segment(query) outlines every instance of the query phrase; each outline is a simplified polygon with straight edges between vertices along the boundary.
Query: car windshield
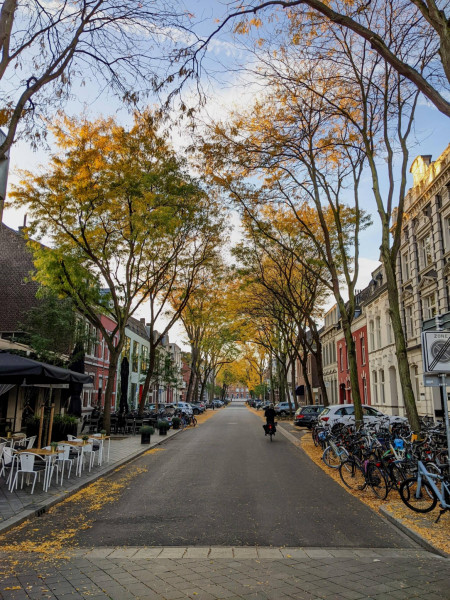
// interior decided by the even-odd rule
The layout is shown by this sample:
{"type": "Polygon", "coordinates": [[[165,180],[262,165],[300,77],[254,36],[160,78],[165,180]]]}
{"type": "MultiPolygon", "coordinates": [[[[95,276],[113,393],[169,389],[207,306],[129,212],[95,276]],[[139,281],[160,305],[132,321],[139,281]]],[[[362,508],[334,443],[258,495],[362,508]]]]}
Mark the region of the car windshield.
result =
{"type": "Polygon", "coordinates": [[[331,410],[327,407],[328,408],[324,408],[322,412],[319,413],[319,416],[323,416],[327,415],[330,411],[331,410]]]}

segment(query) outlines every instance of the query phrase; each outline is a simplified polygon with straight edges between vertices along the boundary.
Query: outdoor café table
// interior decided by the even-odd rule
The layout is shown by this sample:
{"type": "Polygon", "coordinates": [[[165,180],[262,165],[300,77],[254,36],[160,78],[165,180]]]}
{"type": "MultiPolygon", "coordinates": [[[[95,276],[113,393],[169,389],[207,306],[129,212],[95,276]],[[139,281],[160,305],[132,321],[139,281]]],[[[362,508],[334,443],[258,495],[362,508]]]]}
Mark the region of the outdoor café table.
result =
{"type": "Polygon", "coordinates": [[[10,447],[14,448],[16,444],[18,444],[23,441],[26,437],[26,435],[24,434],[15,434],[9,437],[1,437],[0,440],[3,441],[7,442],[10,446],[10,447]]]}
{"type": "Polygon", "coordinates": [[[55,451],[43,448],[41,449],[27,449],[18,451],[17,455],[24,453],[28,453],[35,454],[44,458],[45,462],[44,478],[43,489],[44,492],[47,492],[50,484],[51,478],[53,471],[54,463],[59,452],[64,452],[61,450],[57,450],[55,451]]]}
{"type": "Polygon", "coordinates": [[[58,442],[58,444],[65,444],[70,446],[77,450],[78,454],[77,468],[76,471],[77,475],[81,477],[83,451],[82,450],[85,445],[91,445],[92,447],[92,442],[87,442],[87,444],[81,439],[76,439],[71,440],[58,442]]]}

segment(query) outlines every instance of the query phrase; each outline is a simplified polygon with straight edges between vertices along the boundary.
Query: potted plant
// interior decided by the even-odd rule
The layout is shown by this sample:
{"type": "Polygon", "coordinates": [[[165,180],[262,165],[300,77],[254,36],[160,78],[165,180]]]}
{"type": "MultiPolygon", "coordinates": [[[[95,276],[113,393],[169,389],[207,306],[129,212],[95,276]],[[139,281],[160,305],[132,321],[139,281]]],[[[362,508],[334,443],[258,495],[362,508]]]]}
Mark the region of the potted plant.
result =
{"type": "Polygon", "coordinates": [[[173,417],[172,420],[172,425],[174,430],[180,428],[181,419],[178,417],[173,417]]]}
{"type": "Polygon", "coordinates": [[[159,435],[167,435],[167,432],[170,426],[168,421],[166,420],[159,420],[158,423],[159,435]]]}
{"type": "Polygon", "coordinates": [[[58,443],[54,441],[53,440],[50,444],[51,449],[52,453],[56,453],[56,452],[58,448],[58,443]]]}
{"type": "Polygon", "coordinates": [[[142,426],[139,431],[140,431],[141,437],[141,444],[149,444],[150,442],[151,436],[154,432],[154,428],[150,426],[142,426]]]}
{"type": "Polygon", "coordinates": [[[102,438],[105,438],[106,434],[107,433],[105,429],[103,429],[100,431],[102,438]]]}
{"type": "Polygon", "coordinates": [[[85,435],[82,436],[83,445],[86,445],[89,439],[89,436],[85,435]]]}

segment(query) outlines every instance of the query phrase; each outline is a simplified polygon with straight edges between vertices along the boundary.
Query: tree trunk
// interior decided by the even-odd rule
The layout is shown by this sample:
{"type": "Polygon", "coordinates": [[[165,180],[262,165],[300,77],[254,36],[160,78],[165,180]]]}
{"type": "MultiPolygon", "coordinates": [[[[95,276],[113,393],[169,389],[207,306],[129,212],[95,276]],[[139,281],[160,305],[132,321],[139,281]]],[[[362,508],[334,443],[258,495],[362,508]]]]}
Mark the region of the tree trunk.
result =
{"type": "Polygon", "coordinates": [[[359,384],[356,351],[356,347],[354,342],[350,324],[346,312],[342,316],[342,324],[346,343],[351,387],[353,404],[354,404],[355,420],[355,426],[358,430],[363,424],[363,418],[361,398],[359,384]]]}
{"type": "Polygon", "coordinates": [[[299,409],[298,408],[298,403],[296,393],[296,380],[295,382],[296,376],[296,358],[295,355],[292,359],[291,365],[292,379],[291,383],[292,389],[292,394],[294,402],[295,410],[299,409]]]}
{"type": "Polygon", "coordinates": [[[323,372],[322,354],[321,350],[315,354],[317,373],[319,382],[319,386],[321,390],[322,404],[327,407],[329,404],[327,391],[324,379],[323,372]]]}
{"type": "Polygon", "coordinates": [[[415,433],[420,433],[420,422],[413,390],[409,365],[407,354],[407,346],[401,319],[399,298],[395,267],[388,256],[382,250],[382,258],[385,268],[387,285],[389,302],[389,313],[391,321],[395,343],[399,377],[403,394],[403,398],[409,423],[415,433]]]}
{"type": "Polygon", "coordinates": [[[186,394],[186,402],[191,402],[192,400],[194,386],[195,380],[196,364],[197,362],[198,350],[195,346],[191,346],[191,362],[190,375],[188,384],[188,388],[186,394]]]}
{"type": "Polygon", "coordinates": [[[113,392],[114,392],[115,378],[117,371],[117,367],[120,354],[120,350],[115,347],[114,351],[110,351],[110,356],[108,372],[108,379],[104,397],[103,426],[107,433],[107,435],[110,435],[111,429],[111,403],[113,392]]]}
{"type": "Polygon", "coordinates": [[[142,394],[139,405],[139,416],[142,417],[144,412],[145,404],[150,388],[151,381],[154,371],[156,355],[156,347],[152,344],[150,344],[149,357],[149,363],[147,372],[143,387],[142,394]]]}

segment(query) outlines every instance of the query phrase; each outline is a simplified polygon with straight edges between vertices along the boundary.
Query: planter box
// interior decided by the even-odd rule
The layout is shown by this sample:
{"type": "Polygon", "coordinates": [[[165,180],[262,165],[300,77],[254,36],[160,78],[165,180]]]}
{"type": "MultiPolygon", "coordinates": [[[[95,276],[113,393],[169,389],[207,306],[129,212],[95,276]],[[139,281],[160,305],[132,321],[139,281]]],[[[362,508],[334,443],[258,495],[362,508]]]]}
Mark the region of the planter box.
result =
{"type": "Polygon", "coordinates": [[[150,444],[151,436],[151,434],[143,433],[141,435],[141,444],[150,444]]]}
{"type": "Polygon", "coordinates": [[[159,431],[159,435],[167,435],[167,429],[165,428],[160,428],[159,431]]]}

